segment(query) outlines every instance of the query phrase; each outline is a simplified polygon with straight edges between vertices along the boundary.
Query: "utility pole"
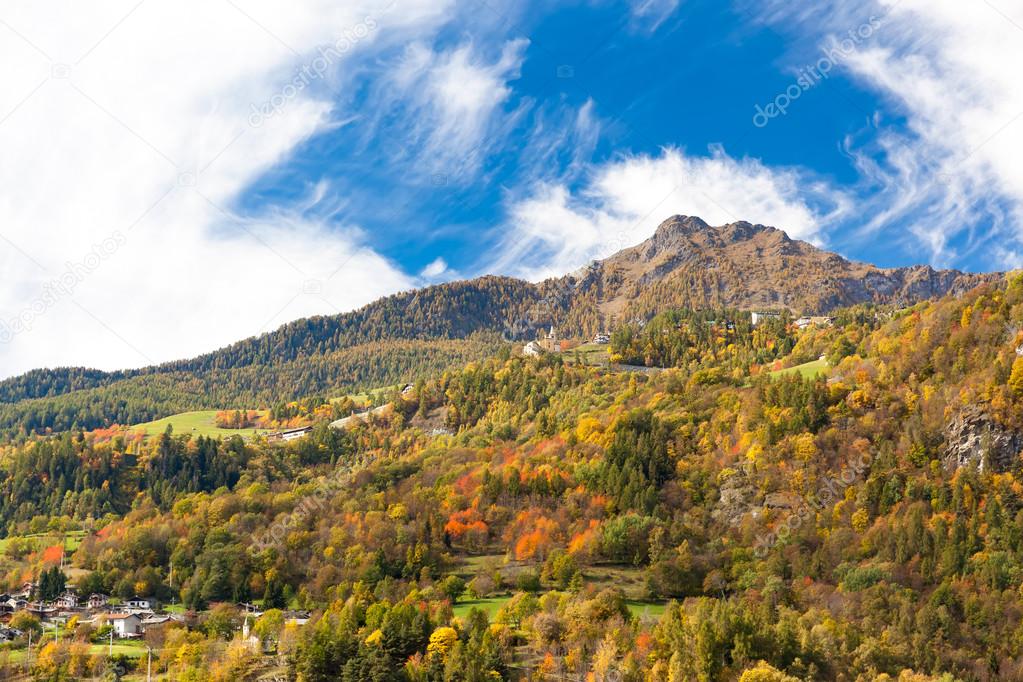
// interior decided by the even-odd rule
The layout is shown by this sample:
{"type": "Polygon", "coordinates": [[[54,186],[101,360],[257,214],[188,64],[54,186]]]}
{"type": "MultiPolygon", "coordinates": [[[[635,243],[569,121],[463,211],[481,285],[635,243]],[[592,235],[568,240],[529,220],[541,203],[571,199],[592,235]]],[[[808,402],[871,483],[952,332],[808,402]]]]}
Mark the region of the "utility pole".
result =
{"type": "Polygon", "coordinates": [[[151,669],[151,663],[152,649],[147,643],[147,657],[148,655],[147,664],[147,682],[152,682],[151,669]]]}
{"type": "Polygon", "coordinates": [[[113,634],[113,629],[110,630],[109,636],[108,657],[112,658],[112,654],[113,634]]]}

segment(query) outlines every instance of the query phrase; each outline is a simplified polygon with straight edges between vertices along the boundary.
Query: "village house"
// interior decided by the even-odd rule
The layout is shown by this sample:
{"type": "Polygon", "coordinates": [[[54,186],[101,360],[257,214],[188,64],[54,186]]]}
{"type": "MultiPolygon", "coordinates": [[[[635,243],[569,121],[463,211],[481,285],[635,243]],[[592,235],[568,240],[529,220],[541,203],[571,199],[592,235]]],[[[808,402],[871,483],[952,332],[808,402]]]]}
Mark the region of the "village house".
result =
{"type": "Polygon", "coordinates": [[[523,355],[534,357],[541,355],[545,352],[542,346],[536,341],[529,341],[523,348],[523,355]]]}
{"type": "Polygon", "coordinates": [[[154,609],[157,606],[155,600],[150,598],[144,597],[134,596],[124,601],[124,609],[131,611],[139,610],[146,611],[154,609]]]}
{"type": "Polygon", "coordinates": [[[77,609],[79,606],[79,596],[73,591],[69,590],[66,591],[55,600],[54,605],[60,609],[71,610],[77,609]]]}
{"type": "Polygon", "coordinates": [[[11,593],[11,597],[26,599],[31,598],[32,594],[36,588],[36,583],[32,582],[25,582],[20,589],[11,593]]]}
{"type": "Polygon", "coordinates": [[[597,333],[592,340],[594,344],[604,345],[608,345],[610,342],[610,335],[603,333],[597,333]]]}
{"type": "Polygon", "coordinates": [[[311,612],[298,610],[294,611],[288,611],[284,612],[285,625],[302,626],[307,624],[311,618],[311,612]]]}
{"type": "Polygon", "coordinates": [[[804,316],[799,318],[794,322],[798,329],[804,329],[811,326],[830,326],[833,322],[833,318],[825,316],[804,316]]]}
{"type": "Polygon", "coordinates": [[[12,611],[16,611],[26,609],[29,603],[27,599],[21,598],[22,597],[11,596],[6,602],[12,611]]]}
{"type": "Polygon", "coordinates": [[[266,439],[271,442],[278,441],[287,442],[301,438],[312,432],[313,428],[314,427],[308,426],[284,430],[270,434],[266,439]]]}
{"type": "Polygon", "coordinates": [[[106,614],[104,617],[109,624],[113,627],[114,634],[119,638],[123,638],[138,637],[141,633],[141,629],[142,619],[137,615],[133,613],[125,614],[106,614]]]}
{"type": "Polygon", "coordinates": [[[242,602],[237,605],[239,609],[250,615],[257,618],[263,615],[264,611],[261,606],[248,602],[242,602]]]}
{"type": "Polygon", "coordinates": [[[57,607],[48,604],[44,602],[29,602],[24,609],[42,620],[48,620],[56,616],[58,612],[57,607]]]}
{"type": "Polygon", "coordinates": [[[87,607],[90,609],[97,609],[105,607],[109,600],[106,594],[95,593],[90,595],[87,601],[87,607]]]}
{"type": "Polygon", "coordinates": [[[11,628],[4,626],[0,626],[0,643],[11,642],[24,634],[22,631],[15,628],[11,628]]]}
{"type": "Polygon", "coordinates": [[[754,327],[761,323],[770,319],[776,319],[780,317],[779,313],[775,312],[753,311],[751,314],[751,322],[754,327]]]}
{"type": "Polygon", "coordinates": [[[141,619],[140,626],[143,633],[152,628],[156,628],[164,625],[173,620],[172,616],[164,614],[165,615],[153,615],[141,619]]]}

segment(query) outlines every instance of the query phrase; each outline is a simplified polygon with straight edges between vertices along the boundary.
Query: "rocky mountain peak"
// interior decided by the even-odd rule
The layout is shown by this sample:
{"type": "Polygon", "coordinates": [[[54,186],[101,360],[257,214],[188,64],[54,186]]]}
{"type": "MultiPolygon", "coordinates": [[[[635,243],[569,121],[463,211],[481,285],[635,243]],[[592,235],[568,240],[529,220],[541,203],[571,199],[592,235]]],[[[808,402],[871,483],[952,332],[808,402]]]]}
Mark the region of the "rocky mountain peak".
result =
{"type": "Polygon", "coordinates": [[[697,216],[675,215],[661,222],[655,233],[654,239],[660,238],[662,239],[680,236],[687,236],[711,229],[711,226],[697,216]]]}
{"type": "Polygon", "coordinates": [[[846,259],[801,240],[790,238],[782,229],[742,220],[714,227],[697,216],[675,215],[662,222],[650,238],[594,264],[587,288],[592,290],[603,316],[647,316],[666,307],[703,307],[721,305],[740,307],[784,307],[798,313],[817,314],[856,303],[907,303],[969,289],[998,275],[973,275],[952,270],[936,271],[926,266],[884,269],[846,259]]]}

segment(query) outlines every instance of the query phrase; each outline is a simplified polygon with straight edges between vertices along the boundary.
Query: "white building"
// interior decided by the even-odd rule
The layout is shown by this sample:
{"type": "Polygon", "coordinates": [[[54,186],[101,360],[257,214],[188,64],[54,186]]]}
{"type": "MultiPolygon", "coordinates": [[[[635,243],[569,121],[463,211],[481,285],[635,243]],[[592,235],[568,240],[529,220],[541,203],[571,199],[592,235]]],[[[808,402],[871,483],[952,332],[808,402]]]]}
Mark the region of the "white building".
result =
{"type": "Polygon", "coordinates": [[[14,612],[26,609],[30,603],[26,599],[12,596],[5,602],[7,611],[14,612]]]}
{"type": "Polygon", "coordinates": [[[280,441],[289,442],[303,437],[312,432],[313,428],[312,426],[308,426],[284,430],[271,434],[267,438],[268,441],[280,441]]]}
{"type": "Polygon", "coordinates": [[[89,609],[98,609],[106,606],[108,602],[108,598],[105,594],[95,593],[90,595],[87,601],[87,605],[89,609]]]}
{"type": "Polygon", "coordinates": [[[751,322],[753,326],[755,326],[769,319],[775,319],[780,317],[779,313],[773,312],[763,312],[753,311],[751,314],[751,322]]]}
{"type": "Polygon", "coordinates": [[[141,619],[135,614],[130,613],[128,614],[108,614],[105,619],[113,628],[115,635],[120,638],[135,637],[141,635],[141,619]]]}
{"type": "Polygon", "coordinates": [[[523,346],[523,354],[527,356],[537,356],[542,355],[545,351],[537,341],[531,341],[523,346]]]}
{"type": "Polygon", "coordinates": [[[124,602],[124,606],[126,609],[135,610],[151,610],[156,607],[155,600],[148,598],[134,596],[124,602]]]}
{"type": "Polygon", "coordinates": [[[795,325],[800,329],[804,329],[811,326],[830,326],[834,320],[830,317],[824,316],[803,316],[795,321],[795,325]]]}
{"type": "Polygon", "coordinates": [[[242,627],[241,636],[243,643],[249,647],[254,652],[262,652],[263,648],[263,643],[261,639],[252,633],[248,614],[246,614],[242,627]]]}

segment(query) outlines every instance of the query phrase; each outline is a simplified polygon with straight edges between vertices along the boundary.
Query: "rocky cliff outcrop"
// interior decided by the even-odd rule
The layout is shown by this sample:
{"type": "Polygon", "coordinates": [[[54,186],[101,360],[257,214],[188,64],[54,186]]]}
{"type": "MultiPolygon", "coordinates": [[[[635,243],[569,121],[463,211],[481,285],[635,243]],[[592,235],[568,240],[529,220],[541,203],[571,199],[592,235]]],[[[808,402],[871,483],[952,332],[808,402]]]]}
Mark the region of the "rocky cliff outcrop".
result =
{"type": "Polygon", "coordinates": [[[967,466],[974,466],[981,470],[1004,472],[1012,469],[1019,460],[1020,453],[1023,448],[1023,434],[1007,428],[995,421],[979,408],[971,407],[960,412],[946,425],[945,434],[946,441],[943,458],[946,466],[952,468],[967,466]]]}

